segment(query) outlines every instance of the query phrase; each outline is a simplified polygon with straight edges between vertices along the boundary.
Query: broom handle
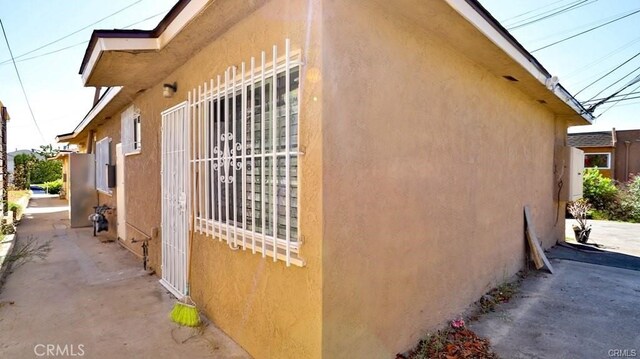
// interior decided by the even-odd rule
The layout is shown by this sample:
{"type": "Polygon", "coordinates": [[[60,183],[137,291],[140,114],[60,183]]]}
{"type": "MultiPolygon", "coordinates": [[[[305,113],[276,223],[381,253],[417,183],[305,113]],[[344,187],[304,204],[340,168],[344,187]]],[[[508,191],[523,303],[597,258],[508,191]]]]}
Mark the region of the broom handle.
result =
{"type": "Polygon", "coordinates": [[[193,211],[189,211],[193,213],[189,213],[190,222],[188,240],[189,240],[187,258],[187,265],[186,288],[186,297],[190,296],[190,288],[191,266],[191,256],[193,244],[193,233],[195,225],[195,221],[193,211]]]}

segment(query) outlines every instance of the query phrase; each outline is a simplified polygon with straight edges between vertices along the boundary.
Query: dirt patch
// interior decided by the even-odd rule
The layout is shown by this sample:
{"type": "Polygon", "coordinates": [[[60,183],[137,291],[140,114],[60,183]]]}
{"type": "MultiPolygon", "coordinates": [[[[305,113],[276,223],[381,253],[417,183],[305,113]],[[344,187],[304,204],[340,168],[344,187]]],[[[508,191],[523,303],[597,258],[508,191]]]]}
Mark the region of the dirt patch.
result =
{"type": "MultiPolygon", "coordinates": [[[[415,348],[404,354],[397,354],[396,359],[428,359],[435,358],[452,359],[456,358],[491,359],[499,358],[493,351],[488,340],[478,336],[471,330],[466,328],[464,319],[460,318],[451,322],[449,327],[438,331],[433,334],[429,334],[418,343],[415,348]]],[[[527,273],[523,271],[518,273],[514,280],[502,283],[488,292],[472,305],[465,316],[468,321],[478,320],[481,315],[495,311],[499,304],[509,302],[518,292],[520,286],[527,273]]]]}
{"type": "Polygon", "coordinates": [[[474,332],[464,327],[441,330],[428,336],[424,339],[420,341],[416,348],[406,354],[398,354],[395,359],[416,359],[439,358],[447,359],[460,358],[489,359],[495,359],[499,357],[492,351],[488,340],[477,336],[474,332]]]}

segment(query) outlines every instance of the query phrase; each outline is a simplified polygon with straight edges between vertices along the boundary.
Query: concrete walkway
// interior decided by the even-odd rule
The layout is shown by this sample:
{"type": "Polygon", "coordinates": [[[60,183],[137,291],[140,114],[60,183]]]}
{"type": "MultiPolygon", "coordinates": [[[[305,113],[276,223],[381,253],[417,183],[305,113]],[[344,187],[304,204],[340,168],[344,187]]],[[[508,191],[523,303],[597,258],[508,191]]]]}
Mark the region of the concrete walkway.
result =
{"type": "Polygon", "coordinates": [[[158,278],[145,273],[140,262],[131,254],[116,243],[102,243],[92,236],[91,229],[68,229],[67,208],[62,200],[46,195],[35,195],[18,229],[18,246],[24,245],[31,237],[42,243],[50,240],[52,248],[45,260],[36,259],[13,270],[0,293],[0,358],[37,358],[49,348],[57,350],[57,358],[66,347],[66,354],[94,358],[249,358],[245,351],[211,324],[202,332],[189,328],[178,327],[167,318],[175,301],[158,283],[158,278]]]}
{"type": "Polygon", "coordinates": [[[489,339],[496,353],[502,358],[518,359],[541,358],[579,359],[640,356],[640,322],[637,317],[640,306],[640,272],[630,270],[566,260],[553,259],[552,264],[555,270],[553,275],[536,272],[525,278],[518,294],[507,303],[498,306],[496,311],[482,316],[478,321],[470,323],[469,327],[479,335],[489,339]]]}

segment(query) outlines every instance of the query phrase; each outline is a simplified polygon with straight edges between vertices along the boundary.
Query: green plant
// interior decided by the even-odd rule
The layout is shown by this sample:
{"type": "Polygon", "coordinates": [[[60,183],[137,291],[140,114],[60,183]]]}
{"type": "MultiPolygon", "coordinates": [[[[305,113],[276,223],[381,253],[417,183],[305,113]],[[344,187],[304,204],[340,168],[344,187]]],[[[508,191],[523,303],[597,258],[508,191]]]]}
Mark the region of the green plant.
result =
{"type": "Polygon", "coordinates": [[[614,204],[618,190],[612,179],[603,176],[597,168],[589,168],[584,170],[583,181],[583,198],[587,200],[595,209],[602,210],[606,210],[614,204]]]}
{"type": "Polygon", "coordinates": [[[15,234],[16,230],[16,228],[14,224],[12,222],[11,224],[7,223],[4,223],[0,225],[0,232],[2,235],[6,235],[15,234]]]}
{"type": "Polygon", "coordinates": [[[28,190],[30,186],[30,182],[31,172],[35,165],[38,160],[33,154],[26,153],[22,154],[19,154],[14,157],[14,184],[17,189],[28,190]]]}
{"type": "Polygon", "coordinates": [[[52,182],[62,178],[62,162],[58,160],[40,160],[36,161],[30,174],[30,183],[43,183],[52,182]]]}
{"type": "Polygon", "coordinates": [[[44,183],[44,187],[48,194],[59,194],[62,188],[63,183],[61,178],[57,180],[53,181],[44,183]]]}
{"type": "Polygon", "coordinates": [[[21,218],[23,212],[23,208],[21,205],[14,202],[9,202],[8,207],[9,211],[12,211],[14,220],[21,218]]]}
{"type": "Polygon", "coordinates": [[[591,205],[584,199],[579,199],[579,200],[569,203],[568,210],[571,214],[576,220],[578,224],[573,226],[574,234],[575,232],[576,240],[580,243],[586,243],[589,237],[591,230],[591,226],[587,224],[587,214],[591,208],[591,205]]]}
{"type": "Polygon", "coordinates": [[[625,212],[626,218],[624,218],[628,221],[635,222],[640,222],[640,174],[633,175],[628,182],[623,186],[620,192],[620,196],[619,200],[621,206],[625,212]]]}

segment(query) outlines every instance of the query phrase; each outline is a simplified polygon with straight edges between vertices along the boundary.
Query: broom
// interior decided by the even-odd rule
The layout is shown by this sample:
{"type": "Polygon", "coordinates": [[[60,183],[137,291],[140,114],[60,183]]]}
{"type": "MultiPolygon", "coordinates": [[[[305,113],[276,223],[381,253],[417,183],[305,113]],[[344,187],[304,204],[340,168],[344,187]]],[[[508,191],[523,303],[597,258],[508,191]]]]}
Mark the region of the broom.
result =
{"type": "Polygon", "coordinates": [[[192,219],[189,234],[189,250],[187,254],[187,264],[186,293],[182,299],[176,302],[173,309],[170,314],[170,318],[179,325],[192,327],[196,327],[200,325],[200,317],[194,301],[190,298],[190,287],[191,265],[190,266],[193,238],[193,216],[191,216],[192,219]]]}

